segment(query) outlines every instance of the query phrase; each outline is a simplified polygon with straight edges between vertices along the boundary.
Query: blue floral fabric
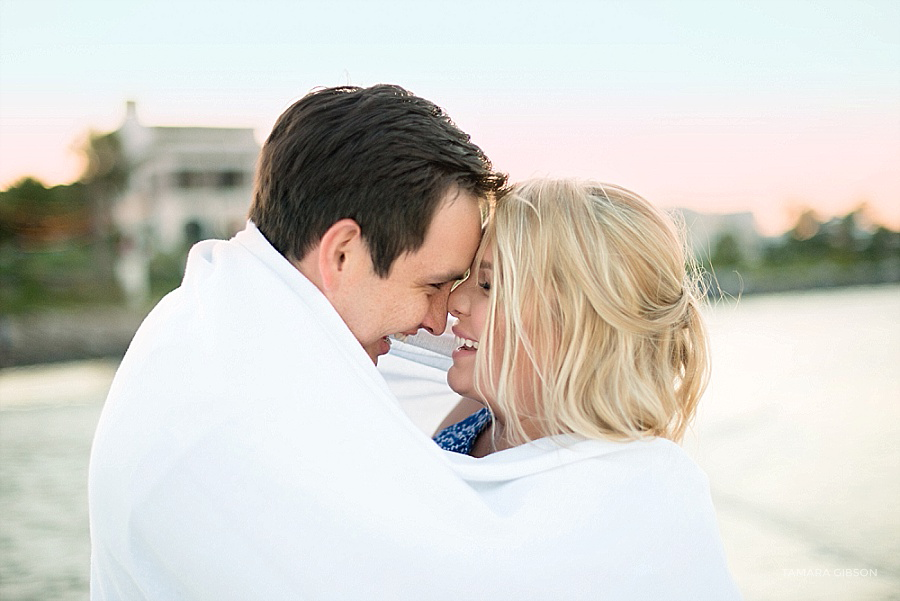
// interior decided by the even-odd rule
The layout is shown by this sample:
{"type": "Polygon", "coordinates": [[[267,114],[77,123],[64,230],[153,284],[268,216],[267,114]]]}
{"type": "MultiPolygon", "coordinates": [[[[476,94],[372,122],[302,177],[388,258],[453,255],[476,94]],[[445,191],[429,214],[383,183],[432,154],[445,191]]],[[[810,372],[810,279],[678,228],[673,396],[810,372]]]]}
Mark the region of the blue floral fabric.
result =
{"type": "Polygon", "coordinates": [[[442,449],[463,454],[469,454],[476,439],[491,421],[491,414],[487,408],[483,408],[463,420],[440,431],[433,439],[442,449]]]}

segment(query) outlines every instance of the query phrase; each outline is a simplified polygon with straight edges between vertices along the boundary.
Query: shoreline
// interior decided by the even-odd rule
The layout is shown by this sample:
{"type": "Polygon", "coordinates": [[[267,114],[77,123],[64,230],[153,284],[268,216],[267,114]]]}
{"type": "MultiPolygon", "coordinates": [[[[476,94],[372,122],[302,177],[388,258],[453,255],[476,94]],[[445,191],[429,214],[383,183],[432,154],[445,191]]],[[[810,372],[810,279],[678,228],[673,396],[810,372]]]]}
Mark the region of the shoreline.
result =
{"type": "Polygon", "coordinates": [[[116,371],[120,362],[120,358],[95,358],[11,367],[0,371],[0,411],[19,410],[62,406],[103,404],[116,371]]]}
{"type": "MultiPolygon", "coordinates": [[[[0,315],[0,374],[12,368],[53,365],[62,365],[68,362],[98,360],[119,361],[124,355],[134,335],[151,308],[132,309],[120,306],[106,306],[93,308],[57,309],[24,314],[0,315]]],[[[826,293],[857,288],[872,288],[896,286],[900,283],[900,274],[891,274],[899,277],[867,280],[860,277],[849,281],[837,281],[811,286],[786,286],[786,277],[779,281],[769,281],[767,285],[744,280],[733,272],[716,274],[709,298],[714,304],[722,298],[735,299],[791,294],[826,293]]]]}

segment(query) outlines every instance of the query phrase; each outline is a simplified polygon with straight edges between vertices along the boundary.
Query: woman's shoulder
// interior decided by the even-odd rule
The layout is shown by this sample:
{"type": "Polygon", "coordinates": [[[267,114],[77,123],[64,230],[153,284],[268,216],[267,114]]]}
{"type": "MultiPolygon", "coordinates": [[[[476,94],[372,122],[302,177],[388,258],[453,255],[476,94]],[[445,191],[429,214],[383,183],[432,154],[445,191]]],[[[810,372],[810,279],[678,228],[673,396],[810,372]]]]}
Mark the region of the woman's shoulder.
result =
{"type": "MultiPolygon", "coordinates": [[[[653,437],[631,441],[588,440],[584,439],[576,441],[569,447],[574,453],[569,469],[578,469],[586,475],[595,474],[604,482],[608,482],[610,477],[620,477],[629,485],[650,487],[668,493],[675,489],[693,488],[698,492],[708,491],[708,478],[702,469],[680,445],[668,439],[653,437]]],[[[566,442],[562,441],[562,447],[566,448],[566,442]]]]}
{"type": "Polygon", "coordinates": [[[574,477],[585,485],[589,482],[595,482],[597,486],[608,487],[611,482],[621,480],[631,486],[640,484],[660,488],[670,485],[683,486],[690,483],[703,487],[709,486],[705,474],[679,445],[663,438],[650,438],[632,441],[619,441],[604,439],[590,439],[569,435],[561,435],[540,439],[475,460],[464,458],[454,462],[458,473],[466,480],[499,483],[525,477],[540,476],[545,479],[574,477]]]}

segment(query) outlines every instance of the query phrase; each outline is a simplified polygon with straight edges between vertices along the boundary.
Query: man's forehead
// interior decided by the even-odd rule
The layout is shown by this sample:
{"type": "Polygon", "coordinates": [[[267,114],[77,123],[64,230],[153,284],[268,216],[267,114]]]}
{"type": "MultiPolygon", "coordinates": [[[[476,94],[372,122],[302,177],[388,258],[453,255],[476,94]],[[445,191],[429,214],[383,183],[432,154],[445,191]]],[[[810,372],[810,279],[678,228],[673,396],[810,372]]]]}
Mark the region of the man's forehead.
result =
{"type": "Polygon", "coordinates": [[[462,249],[457,245],[449,245],[442,247],[424,248],[402,254],[393,264],[389,276],[406,272],[406,276],[419,282],[429,284],[451,281],[458,279],[468,270],[474,257],[474,250],[462,249]]]}
{"type": "Polygon", "coordinates": [[[469,267],[481,237],[481,213],[476,196],[464,191],[456,189],[452,198],[443,203],[433,217],[423,244],[420,248],[409,253],[407,257],[419,273],[420,277],[432,283],[443,282],[459,279],[469,267]]]}
{"type": "Polygon", "coordinates": [[[448,245],[447,247],[435,249],[433,252],[420,254],[414,258],[410,265],[417,275],[417,279],[425,283],[442,283],[461,279],[470,266],[477,246],[473,248],[461,248],[457,245],[448,245]]]}

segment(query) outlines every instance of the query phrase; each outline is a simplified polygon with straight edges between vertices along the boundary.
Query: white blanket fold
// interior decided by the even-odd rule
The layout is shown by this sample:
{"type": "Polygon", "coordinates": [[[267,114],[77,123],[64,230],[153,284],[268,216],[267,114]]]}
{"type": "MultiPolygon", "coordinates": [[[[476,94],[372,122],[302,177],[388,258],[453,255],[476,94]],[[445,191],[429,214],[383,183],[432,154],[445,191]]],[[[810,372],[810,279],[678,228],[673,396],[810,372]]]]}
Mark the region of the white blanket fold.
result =
{"type": "Polygon", "coordinates": [[[116,376],[95,436],[89,483],[92,547],[91,599],[458,599],[637,598],[616,591],[659,592],[654,598],[727,599],[733,597],[703,476],[674,446],[636,443],[644,452],[609,451],[608,455],[641,457],[633,462],[612,460],[600,471],[587,466],[604,463],[603,453],[573,449],[547,452],[542,441],[479,461],[442,452],[406,418],[378,371],[327,300],[250,225],[232,240],[200,243],[191,252],[183,285],[164,299],[142,324],[116,376]],[[642,504],[641,523],[625,514],[633,503],[642,504]],[[616,500],[623,485],[630,501],[616,500]],[[654,479],[670,470],[663,485],[654,479]]]}

